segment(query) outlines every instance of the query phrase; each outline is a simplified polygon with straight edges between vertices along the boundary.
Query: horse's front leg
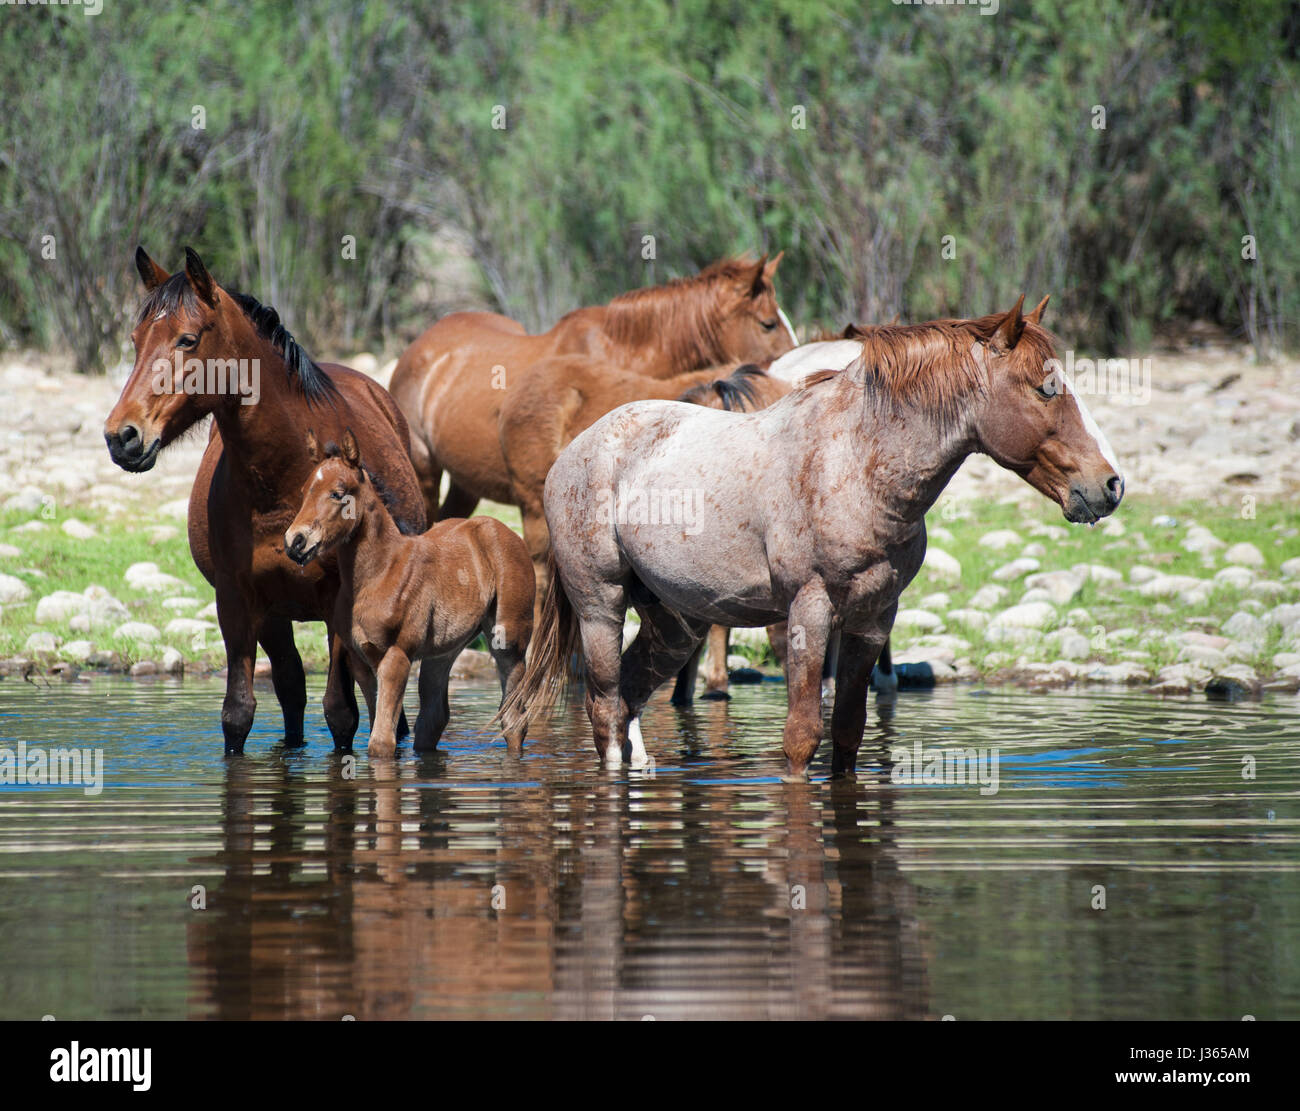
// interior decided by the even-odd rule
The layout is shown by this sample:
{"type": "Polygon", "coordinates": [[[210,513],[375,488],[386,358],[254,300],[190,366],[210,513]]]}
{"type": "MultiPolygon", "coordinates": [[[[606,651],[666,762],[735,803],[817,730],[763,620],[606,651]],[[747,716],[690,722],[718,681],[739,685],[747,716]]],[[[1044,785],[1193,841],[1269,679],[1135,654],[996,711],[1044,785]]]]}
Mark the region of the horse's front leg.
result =
{"type": "Polygon", "coordinates": [[[257,702],[253,690],[253,677],[256,655],[256,626],[245,600],[232,585],[218,580],[216,594],[218,620],[227,654],[227,685],[221,713],[225,755],[242,755],[247,736],[251,728],[257,702]]]}
{"type": "Polygon", "coordinates": [[[286,617],[265,617],[262,622],[258,638],[271,664],[273,686],[282,711],[284,726],[284,746],[297,747],[304,744],[304,719],[306,700],[306,686],[304,668],[294,640],[292,622],[286,617]]]}
{"type": "Polygon", "coordinates": [[[832,776],[852,776],[856,768],[856,757],[865,731],[867,698],[872,672],[883,646],[887,641],[887,630],[892,624],[894,610],[890,611],[884,629],[879,636],[866,637],[844,632],[841,637],[836,672],[836,684],[831,729],[833,746],[832,776]]]}
{"type": "Polygon", "coordinates": [[[370,757],[385,757],[394,755],[396,748],[396,730],[403,703],[403,698],[411,666],[410,658],[399,648],[395,646],[385,652],[376,669],[377,687],[377,707],[373,722],[367,751],[370,757]]]}
{"type": "Polygon", "coordinates": [[[788,647],[785,664],[789,707],[783,738],[783,747],[787,760],[787,778],[795,780],[803,779],[819,742],[821,733],[821,680],[833,614],[833,610],[823,582],[814,578],[797,593],[788,613],[788,647]]]}
{"type": "Polygon", "coordinates": [[[335,751],[350,753],[359,722],[359,714],[355,694],[349,648],[342,636],[335,631],[337,623],[327,626],[330,645],[330,664],[323,704],[324,714],[333,739],[335,751]]]}

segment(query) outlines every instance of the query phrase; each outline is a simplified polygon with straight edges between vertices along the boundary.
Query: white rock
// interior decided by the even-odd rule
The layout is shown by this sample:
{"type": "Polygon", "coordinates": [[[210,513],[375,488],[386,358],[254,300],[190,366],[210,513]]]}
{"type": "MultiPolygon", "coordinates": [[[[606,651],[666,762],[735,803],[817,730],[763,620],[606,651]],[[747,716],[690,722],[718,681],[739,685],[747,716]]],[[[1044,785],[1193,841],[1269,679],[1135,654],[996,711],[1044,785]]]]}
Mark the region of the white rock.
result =
{"type": "Polygon", "coordinates": [[[52,653],[57,650],[60,640],[53,632],[39,631],[31,634],[25,642],[25,651],[36,653],[52,653]]]}
{"type": "Polygon", "coordinates": [[[1022,543],[1022,537],[1017,533],[1009,529],[993,530],[985,534],[979,539],[979,546],[999,551],[1022,543]]]}
{"type": "Polygon", "coordinates": [[[936,526],[932,527],[927,524],[927,535],[929,540],[941,544],[954,544],[956,541],[952,532],[945,527],[941,526],[936,526]]]}
{"type": "Polygon", "coordinates": [[[159,507],[159,512],[163,515],[182,520],[186,520],[188,515],[189,498],[186,497],[168,502],[159,507]]]}
{"type": "Polygon", "coordinates": [[[75,518],[69,518],[64,520],[61,526],[62,531],[72,539],[85,540],[93,538],[98,535],[93,527],[75,518]]]}
{"type": "Polygon", "coordinates": [[[66,621],[74,615],[87,613],[92,601],[82,594],[64,590],[56,590],[38,601],[33,619],[40,624],[66,621]]]}
{"type": "Polygon", "coordinates": [[[1168,598],[1177,597],[1183,590],[1194,590],[1205,587],[1208,593],[1208,585],[1205,581],[1192,576],[1165,574],[1160,574],[1141,585],[1138,591],[1142,596],[1152,598],[1168,598]]]}
{"type": "Polygon", "coordinates": [[[1010,627],[1021,628],[1042,629],[1056,619],[1056,612],[1053,606],[1046,602],[1030,602],[1009,607],[995,615],[990,623],[989,629],[1010,627]]]}
{"type": "Polygon", "coordinates": [[[1288,578],[1296,578],[1300,577],[1300,557],[1285,560],[1280,566],[1280,571],[1283,577],[1288,578]]]}
{"type": "Polygon", "coordinates": [[[923,609],[915,608],[899,610],[895,619],[895,627],[936,631],[942,631],[944,627],[942,620],[938,615],[923,609]]]}
{"type": "Polygon", "coordinates": [[[22,603],[32,596],[30,589],[21,579],[5,574],[0,574],[0,604],[6,605],[22,603]]]}
{"type": "Polygon", "coordinates": [[[1072,631],[1066,631],[1061,635],[1058,652],[1061,658],[1068,660],[1079,660],[1086,659],[1091,653],[1091,645],[1087,637],[1072,631]]]}
{"type": "Polygon", "coordinates": [[[146,622],[136,621],[129,621],[118,626],[113,632],[114,638],[133,640],[141,643],[154,644],[161,640],[161,635],[156,627],[146,622]]]}
{"type": "Polygon", "coordinates": [[[1154,568],[1144,565],[1135,565],[1130,569],[1129,576],[1129,581],[1134,585],[1143,585],[1159,577],[1161,573],[1154,568]]]}
{"type": "Polygon", "coordinates": [[[919,602],[921,609],[936,610],[947,610],[951,605],[951,598],[947,593],[941,592],[937,592],[926,595],[919,602]]]}
{"type": "Polygon", "coordinates": [[[4,543],[0,543],[0,557],[7,558],[19,558],[22,554],[21,550],[15,546],[4,543]]]}
{"type": "Polygon", "coordinates": [[[34,486],[27,485],[6,500],[4,504],[4,509],[29,514],[35,513],[43,508],[45,495],[42,490],[34,486]]]}
{"type": "Polygon", "coordinates": [[[1255,573],[1245,566],[1228,566],[1218,571],[1214,577],[1215,583],[1229,588],[1241,590],[1247,589],[1255,579],[1255,573]]]}
{"type": "Polygon", "coordinates": [[[1008,589],[999,585],[990,583],[979,588],[972,596],[969,603],[970,606],[979,609],[990,609],[1000,604],[1003,599],[1008,595],[1008,589]]]}
{"type": "Polygon", "coordinates": [[[981,610],[970,608],[952,609],[947,615],[949,621],[957,622],[975,629],[983,629],[988,625],[989,615],[981,610]]]}
{"type": "Polygon", "coordinates": [[[160,663],[163,671],[169,674],[176,674],[184,671],[184,658],[181,652],[172,647],[167,647],[163,652],[160,663]]]}
{"type": "Polygon", "coordinates": [[[1057,605],[1066,605],[1074,599],[1082,589],[1084,584],[1083,578],[1070,571],[1049,571],[1029,575],[1024,581],[1026,586],[1031,589],[1043,589],[1048,593],[1051,601],[1057,605]]]}
{"type": "Polygon", "coordinates": [[[162,600],[161,606],[170,610],[182,612],[192,610],[198,607],[199,603],[197,599],[184,597],[173,597],[162,600]]]}
{"type": "Polygon", "coordinates": [[[217,630],[218,626],[212,622],[191,618],[175,618],[167,623],[165,630],[167,637],[178,637],[191,638],[198,634],[203,634],[217,630]]]}
{"type": "Polygon", "coordinates": [[[1027,545],[1022,550],[1021,555],[1023,558],[1036,559],[1043,559],[1047,554],[1047,549],[1043,544],[1035,542],[1027,545]]]}
{"type": "Polygon", "coordinates": [[[926,553],[923,567],[936,579],[946,582],[960,582],[962,574],[961,564],[957,559],[941,548],[929,547],[926,553]]]}
{"type": "MultiPolygon", "coordinates": [[[[217,621],[217,608],[215,600],[199,610],[195,616],[200,619],[204,619],[217,621]]],[[[737,630],[732,633],[739,632],[741,631],[737,630]]]]}
{"type": "Polygon", "coordinates": [[[1232,564],[1258,568],[1265,566],[1265,560],[1261,552],[1255,545],[1248,542],[1240,542],[1228,548],[1224,555],[1225,561],[1232,564]]]}
{"type": "Polygon", "coordinates": [[[1209,552],[1225,547],[1224,542],[1220,540],[1212,533],[1202,526],[1190,526],[1182,543],[1184,550],[1191,552],[1209,552]]]}
{"type": "Polygon", "coordinates": [[[1124,661],[1119,663],[1099,666],[1090,670],[1086,676],[1089,681],[1100,683],[1117,683],[1128,684],[1150,682],[1150,671],[1138,663],[1130,661],[1124,661]]]}
{"type": "Polygon", "coordinates": [[[1013,580],[1038,570],[1040,566],[1038,559],[1028,558],[1020,558],[1003,565],[993,572],[992,578],[1000,582],[1013,580]]]}
{"type": "Polygon", "coordinates": [[[1238,640],[1256,642],[1262,642],[1266,634],[1266,625],[1260,618],[1243,611],[1238,611],[1223,624],[1222,631],[1225,636],[1238,640]]]}
{"type": "Polygon", "coordinates": [[[61,650],[61,654],[70,659],[80,662],[87,661],[96,649],[91,641],[78,639],[64,644],[61,650]]]}

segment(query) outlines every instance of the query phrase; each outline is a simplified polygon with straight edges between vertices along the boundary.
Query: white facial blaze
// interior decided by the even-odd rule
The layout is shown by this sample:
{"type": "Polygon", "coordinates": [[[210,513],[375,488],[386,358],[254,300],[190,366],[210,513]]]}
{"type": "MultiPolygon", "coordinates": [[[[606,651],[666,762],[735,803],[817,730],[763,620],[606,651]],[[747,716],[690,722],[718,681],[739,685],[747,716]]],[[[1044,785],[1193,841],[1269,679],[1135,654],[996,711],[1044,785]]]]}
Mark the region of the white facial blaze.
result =
{"type": "Polygon", "coordinates": [[[315,477],[316,481],[322,480],[323,476],[323,469],[318,469],[315,477]]]}
{"type": "Polygon", "coordinates": [[[783,309],[778,308],[778,314],[781,321],[785,327],[789,335],[792,344],[798,347],[798,341],[793,328],[783,309]]]}
{"type": "Polygon", "coordinates": [[[1099,451],[1112,468],[1117,476],[1121,474],[1120,467],[1116,456],[1108,440],[1095,421],[1081,396],[1071,386],[1070,393],[1074,399],[1086,431],[1093,437],[1099,451]]]}

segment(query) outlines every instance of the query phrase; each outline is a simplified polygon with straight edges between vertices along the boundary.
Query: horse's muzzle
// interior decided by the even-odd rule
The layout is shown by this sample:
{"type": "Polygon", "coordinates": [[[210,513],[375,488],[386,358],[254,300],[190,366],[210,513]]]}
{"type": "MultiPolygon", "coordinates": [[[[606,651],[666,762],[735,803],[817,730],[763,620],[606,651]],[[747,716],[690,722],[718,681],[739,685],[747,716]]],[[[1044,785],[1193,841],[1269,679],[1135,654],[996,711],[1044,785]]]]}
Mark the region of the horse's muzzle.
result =
{"type": "Polygon", "coordinates": [[[1123,477],[1113,474],[1101,484],[1088,484],[1076,483],[1071,485],[1064,511],[1065,518],[1073,523],[1092,523],[1114,512],[1122,500],[1125,486],[1123,477]]]}
{"type": "Polygon", "coordinates": [[[161,448],[161,439],[156,437],[146,445],[141,432],[136,426],[128,423],[121,426],[114,432],[105,431],[105,438],[112,461],[126,471],[136,473],[148,471],[155,463],[161,448]]]}
{"type": "Polygon", "coordinates": [[[288,558],[300,566],[305,566],[317,553],[319,549],[319,543],[308,544],[306,532],[290,532],[285,534],[285,553],[288,558]]]}

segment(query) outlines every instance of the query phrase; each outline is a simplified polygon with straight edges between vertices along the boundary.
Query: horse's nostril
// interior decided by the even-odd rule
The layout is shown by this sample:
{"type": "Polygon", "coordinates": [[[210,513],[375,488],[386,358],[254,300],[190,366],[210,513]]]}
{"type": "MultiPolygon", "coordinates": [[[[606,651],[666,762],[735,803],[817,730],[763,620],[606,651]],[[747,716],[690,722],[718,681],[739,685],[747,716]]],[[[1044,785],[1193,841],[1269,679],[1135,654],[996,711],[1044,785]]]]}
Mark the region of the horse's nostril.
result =
{"type": "Polygon", "coordinates": [[[1106,482],[1106,489],[1112,505],[1118,505],[1122,498],[1124,493],[1124,481],[1122,477],[1118,475],[1114,475],[1106,482]]]}
{"type": "Polygon", "coordinates": [[[124,447],[140,439],[139,431],[134,425],[126,424],[119,429],[118,437],[124,447]]]}

